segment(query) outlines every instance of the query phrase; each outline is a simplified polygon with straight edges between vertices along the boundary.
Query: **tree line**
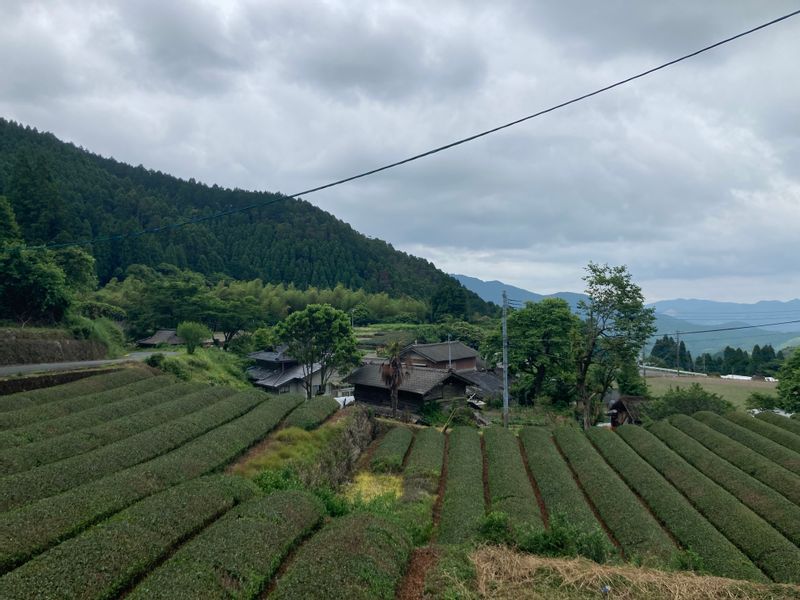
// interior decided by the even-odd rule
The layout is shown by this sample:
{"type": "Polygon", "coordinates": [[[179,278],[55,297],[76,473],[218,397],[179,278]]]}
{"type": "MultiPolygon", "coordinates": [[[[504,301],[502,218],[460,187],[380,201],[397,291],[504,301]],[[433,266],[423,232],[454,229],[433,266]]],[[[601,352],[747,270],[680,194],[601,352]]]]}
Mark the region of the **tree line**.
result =
{"type": "Polygon", "coordinates": [[[785,359],[784,351],[775,351],[772,345],[754,345],[751,352],[738,348],[727,346],[721,352],[713,354],[705,353],[694,359],[682,340],[678,344],[672,336],[665,335],[655,342],[648,359],[648,364],[659,367],[670,368],[678,368],[685,371],[713,374],[733,374],[747,376],[776,376],[785,359]]]}

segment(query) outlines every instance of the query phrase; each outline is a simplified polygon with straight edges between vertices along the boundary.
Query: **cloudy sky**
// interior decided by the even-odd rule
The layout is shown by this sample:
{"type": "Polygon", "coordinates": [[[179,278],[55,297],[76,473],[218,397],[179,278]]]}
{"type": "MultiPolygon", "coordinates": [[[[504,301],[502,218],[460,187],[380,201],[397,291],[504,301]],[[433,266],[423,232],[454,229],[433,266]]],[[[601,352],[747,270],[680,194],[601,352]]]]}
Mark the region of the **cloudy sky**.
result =
{"type": "MultiPolygon", "coordinates": [[[[333,1],[129,0],[125,2],[0,0],[0,115],[49,131],[102,155],[222,186],[292,193],[398,159],[529,114],[800,8],[798,1],[731,0],[646,2],[636,0],[576,1],[333,1]]],[[[364,232],[431,260],[446,271],[505,281],[540,293],[582,289],[581,270],[588,261],[627,264],[650,300],[687,297],[742,301],[800,297],[800,263],[796,244],[800,230],[800,16],[614,91],[428,159],[306,198],[364,232]]]]}

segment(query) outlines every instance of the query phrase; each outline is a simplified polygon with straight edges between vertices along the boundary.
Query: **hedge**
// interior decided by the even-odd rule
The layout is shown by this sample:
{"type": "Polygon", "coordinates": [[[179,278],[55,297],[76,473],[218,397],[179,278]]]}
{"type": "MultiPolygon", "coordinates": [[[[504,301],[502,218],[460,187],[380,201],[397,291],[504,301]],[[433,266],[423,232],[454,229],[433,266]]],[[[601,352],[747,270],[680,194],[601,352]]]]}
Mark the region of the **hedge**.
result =
{"type": "Polygon", "coordinates": [[[570,521],[588,530],[600,527],[598,520],[587,503],[570,470],[553,441],[550,430],[540,427],[526,427],[521,430],[519,436],[522,442],[528,461],[528,465],[537,484],[545,506],[549,514],[561,513],[569,516],[570,521]]]}
{"type": "Polygon", "coordinates": [[[796,474],[800,474],[800,454],[792,451],[775,442],[734,423],[716,414],[705,411],[701,411],[692,416],[698,420],[717,430],[732,439],[754,450],[763,456],[796,474]]]}
{"type": "Polygon", "coordinates": [[[224,388],[210,388],[204,393],[220,400],[203,409],[100,448],[62,460],[40,466],[31,470],[0,478],[0,511],[6,511],[39,499],[51,496],[162,455],[219,426],[242,415],[256,406],[262,400],[259,396],[244,394],[231,395],[231,390],[224,388]]]}
{"type": "Polygon", "coordinates": [[[86,429],[145,410],[187,394],[204,389],[205,385],[188,383],[176,383],[159,388],[154,391],[126,397],[115,402],[110,402],[79,412],[6,430],[0,432],[0,450],[13,447],[46,441],[51,438],[86,429]]]}
{"type": "Polygon", "coordinates": [[[411,430],[401,425],[390,430],[383,438],[380,442],[371,460],[371,469],[376,472],[398,472],[402,470],[404,458],[413,440],[413,434],[411,430]]]}
{"type": "MultiPolygon", "coordinates": [[[[770,487],[762,483],[713,453],[697,441],[682,431],[673,427],[664,427],[654,432],[660,439],[701,472],[721,486],[780,531],[795,544],[800,545],[800,507],[770,487]]],[[[774,466],[776,477],[783,471],[780,467],[774,466]]]]}
{"type": "Polygon", "coordinates": [[[139,380],[152,377],[151,373],[143,369],[125,369],[108,374],[99,374],[68,383],[30,391],[25,391],[0,397],[0,412],[12,411],[84,395],[94,394],[132,383],[139,380]]]}
{"type": "Polygon", "coordinates": [[[84,533],[53,548],[0,579],[0,598],[110,598],[122,592],[139,576],[147,571],[181,541],[242,501],[258,493],[255,484],[240,478],[217,476],[194,480],[143,500],[84,533]]]}
{"type": "Polygon", "coordinates": [[[140,398],[148,398],[148,402],[159,402],[153,407],[136,413],[130,416],[125,416],[87,428],[37,442],[0,450],[0,474],[6,475],[23,471],[89,451],[122,439],[203,408],[217,401],[218,397],[207,393],[205,386],[194,384],[176,384],[158,392],[154,392],[132,399],[132,405],[140,398]]]}
{"type": "Polygon", "coordinates": [[[441,475],[444,457],[445,435],[433,427],[419,430],[415,437],[414,443],[410,451],[404,473],[404,483],[407,496],[413,496],[416,491],[421,489],[430,494],[436,493],[441,475]]]}
{"type": "Polygon", "coordinates": [[[513,526],[530,526],[540,529],[544,528],[543,520],[535,493],[525,467],[520,450],[518,439],[512,432],[499,426],[486,428],[483,433],[488,467],[488,481],[491,510],[505,513],[513,526]]]}
{"type": "Polygon", "coordinates": [[[447,477],[440,517],[438,541],[442,543],[461,543],[473,538],[477,531],[480,519],[485,515],[483,477],[483,459],[480,442],[480,436],[474,428],[464,426],[453,428],[449,435],[449,446],[447,456],[447,477]]]}
{"type": "Polygon", "coordinates": [[[756,418],[777,426],[798,436],[800,436],[800,423],[797,423],[796,420],[782,416],[771,411],[762,411],[756,415],[756,418]]]}
{"type": "Polygon", "coordinates": [[[286,427],[297,427],[307,430],[312,430],[318,426],[336,412],[339,408],[338,402],[332,398],[323,396],[306,400],[296,409],[290,413],[285,422],[286,427]]]}
{"type": "Polygon", "coordinates": [[[396,589],[402,578],[412,547],[411,540],[401,528],[375,515],[355,513],[333,521],[301,547],[283,576],[279,578],[271,598],[295,600],[301,598],[305,600],[337,598],[352,600],[394,599],[396,589]]]}
{"type": "Polygon", "coordinates": [[[751,476],[777,491],[796,504],[800,505],[800,477],[778,465],[760,454],[720,433],[701,422],[685,415],[675,415],[669,419],[671,424],[699,442],[714,453],[735,466],[745,473],[751,476]]]}
{"type": "Polygon", "coordinates": [[[261,392],[255,390],[239,393],[266,399],[249,413],[210,432],[163,456],[49,498],[43,499],[11,512],[0,514],[0,573],[59,542],[73,536],[92,524],[147,496],[223,467],[269,433],[296,404],[296,398],[281,396],[270,398],[261,392]]]}
{"type": "Polygon", "coordinates": [[[299,491],[284,491],[249,501],[233,509],[178,550],[168,561],[151,573],[126,597],[130,600],[162,598],[166,600],[215,599],[226,600],[232,597],[243,599],[255,599],[275,573],[291,548],[318,525],[324,516],[324,509],[319,500],[307,493],[299,491]]]}
{"type": "Polygon", "coordinates": [[[704,568],[711,574],[724,577],[757,581],[768,581],[762,572],[737,548],[712,525],[671,485],[664,478],[617,435],[609,430],[595,428],[587,432],[588,437],[606,460],[636,493],[648,504],[655,515],[672,533],[681,545],[699,555],[704,568]]]}
{"type": "Polygon", "coordinates": [[[130,396],[141,394],[159,389],[175,381],[171,376],[147,377],[146,378],[101,392],[48,402],[47,404],[0,413],[0,429],[5,430],[60,417],[89,409],[104,404],[117,401],[130,396]]]}
{"type": "Polygon", "coordinates": [[[727,419],[781,445],[796,453],[800,453],[800,436],[794,434],[776,425],[755,418],[745,413],[731,413],[724,415],[727,419]]]}
{"type": "Polygon", "coordinates": [[[554,430],[554,438],[580,481],[604,522],[629,558],[635,557],[649,563],[654,562],[660,565],[667,563],[673,556],[677,549],[667,534],[634,494],[596,451],[582,432],[573,427],[562,426],[554,430]]]}
{"type": "MultiPolygon", "coordinates": [[[[800,550],[766,522],[725,490],[683,460],[674,452],[667,447],[653,434],[640,427],[632,426],[619,428],[619,435],[670,482],[724,535],[749,557],[767,576],[778,582],[790,583],[800,581],[800,550]]],[[[653,424],[652,429],[658,432],[672,427],[667,421],[653,424]]]]}

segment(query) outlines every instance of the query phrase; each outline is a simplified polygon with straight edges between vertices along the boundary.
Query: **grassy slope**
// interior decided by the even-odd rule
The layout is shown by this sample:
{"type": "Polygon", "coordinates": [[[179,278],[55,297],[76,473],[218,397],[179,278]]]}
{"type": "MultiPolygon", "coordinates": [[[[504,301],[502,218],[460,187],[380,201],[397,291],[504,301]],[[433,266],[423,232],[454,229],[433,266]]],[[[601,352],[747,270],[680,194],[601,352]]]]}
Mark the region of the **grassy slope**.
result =
{"type": "Polygon", "coordinates": [[[776,383],[761,381],[729,380],[712,377],[651,377],[647,376],[647,385],[653,395],[659,396],[668,391],[670,387],[687,387],[693,383],[698,383],[706,390],[720,395],[739,409],[745,409],[748,396],[753,392],[757,392],[775,394],[776,383]]]}

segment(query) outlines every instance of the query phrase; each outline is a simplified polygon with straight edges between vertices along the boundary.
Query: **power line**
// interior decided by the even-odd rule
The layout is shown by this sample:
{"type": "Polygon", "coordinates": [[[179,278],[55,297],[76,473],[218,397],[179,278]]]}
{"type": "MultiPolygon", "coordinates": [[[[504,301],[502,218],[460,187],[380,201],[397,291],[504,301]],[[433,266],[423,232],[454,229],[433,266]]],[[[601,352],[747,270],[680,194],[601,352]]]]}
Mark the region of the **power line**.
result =
{"type": "MultiPolygon", "coordinates": [[[[682,335],[691,335],[695,334],[719,332],[740,330],[782,325],[800,323],[800,319],[794,320],[762,324],[710,329],[705,330],[683,331],[664,333],[653,334],[651,337],[660,337],[674,333],[682,335]]],[[[777,333],[785,333],[783,332],[774,332],[777,333]]],[[[788,334],[792,332],[784,332],[788,334]]]]}
{"type": "MultiPolygon", "coordinates": [[[[294,198],[307,195],[398,167],[490,135],[603,93],[631,82],[761,30],[800,14],[800,9],[792,12],[682,56],[613,83],[526,116],[412,156],[366,171],[325,184],[286,196],[286,198],[294,198]]],[[[182,221],[168,225],[127,233],[81,241],[45,244],[43,248],[55,248],[104,242],[173,230],[186,226],[270,205],[284,199],[281,198],[255,203],[242,207],[182,221]]]]}

